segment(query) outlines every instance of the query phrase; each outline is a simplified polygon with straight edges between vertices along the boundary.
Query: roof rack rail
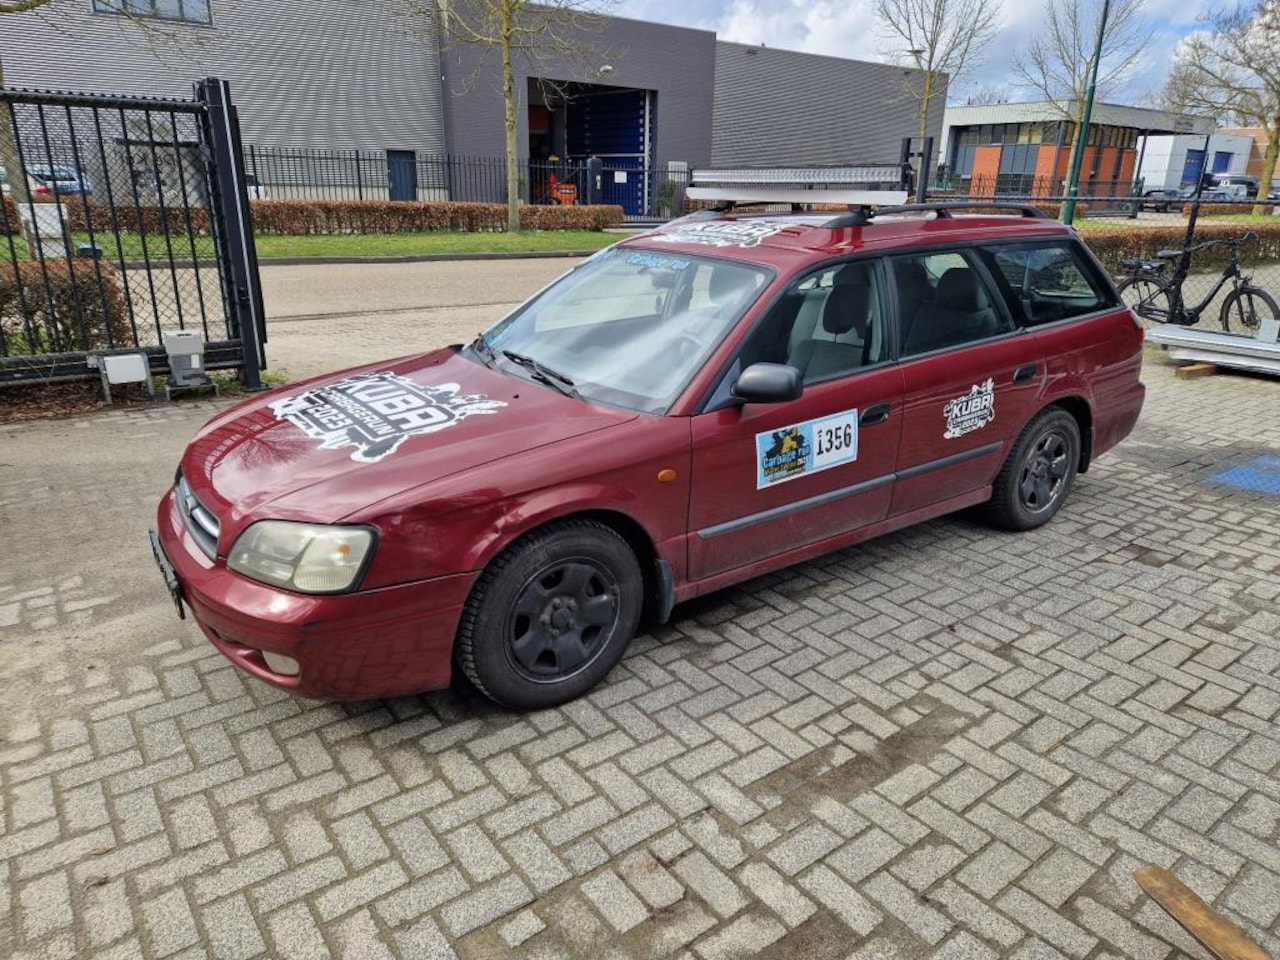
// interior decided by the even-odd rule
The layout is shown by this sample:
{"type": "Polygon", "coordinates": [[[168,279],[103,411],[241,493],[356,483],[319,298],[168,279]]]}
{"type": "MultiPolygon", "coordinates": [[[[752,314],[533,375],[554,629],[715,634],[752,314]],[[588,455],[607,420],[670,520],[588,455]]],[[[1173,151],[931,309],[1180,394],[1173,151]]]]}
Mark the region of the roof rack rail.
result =
{"type": "Polygon", "coordinates": [[[951,201],[932,203],[920,203],[906,204],[893,208],[880,208],[876,214],[883,215],[911,212],[935,212],[939,218],[951,218],[952,211],[967,210],[1016,210],[1025,218],[1047,219],[1046,214],[1034,204],[1000,201],[979,201],[951,201]]]}
{"type": "Polygon", "coordinates": [[[939,218],[950,219],[954,210],[1017,210],[1022,217],[1047,219],[1046,214],[1035,205],[994,201],[979,201],[965,202],[947,201],[949,202],[903,204],[888,206],[878,206],[873,209],[859,206],[826,222],[823,226],[830,229],[863,226],[868,225],[874,217],[916,212],[933,212],[939,218]]]}

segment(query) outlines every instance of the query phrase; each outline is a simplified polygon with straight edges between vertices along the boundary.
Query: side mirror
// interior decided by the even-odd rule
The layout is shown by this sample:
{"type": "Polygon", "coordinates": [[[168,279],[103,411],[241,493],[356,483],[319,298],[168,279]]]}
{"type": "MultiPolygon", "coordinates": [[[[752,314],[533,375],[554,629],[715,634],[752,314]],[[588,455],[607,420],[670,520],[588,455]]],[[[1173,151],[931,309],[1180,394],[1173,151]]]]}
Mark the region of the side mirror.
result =
{"type": "Polygon", "coordinates": [[[776,403],[798,399],[803,393],[803,381],[800,371],[795,367],[787,365],[761,362],[750,365],[742,372],[733,388],[732,395],[735,400],[750,403],[776,403]]]}

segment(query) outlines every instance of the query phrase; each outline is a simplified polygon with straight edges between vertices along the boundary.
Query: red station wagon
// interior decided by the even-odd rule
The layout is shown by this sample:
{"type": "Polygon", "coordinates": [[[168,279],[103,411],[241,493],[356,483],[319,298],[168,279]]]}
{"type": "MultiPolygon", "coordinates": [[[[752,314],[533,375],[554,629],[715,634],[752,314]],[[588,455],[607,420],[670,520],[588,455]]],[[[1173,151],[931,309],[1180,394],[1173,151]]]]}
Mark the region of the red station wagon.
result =
{"type": "Polygon", "coordinates": [[[257,396],[216,416],[196,435],[160,508],[152,544],[180,611],[186,604],[211,642],[241,670],[299,695],[333,699],[384,697],[445,687],[458,669],[484,694],[514,709],[546,708],[588,692],[616,665],[641,622],[665,622],[676,603],[929,518],[979,505],[996,526],[1021,531],[1046,523],[1063,504],[1076,474],[1130,433],[1142,407],[1142,331],[1075,232],[1028,209],[962,216],[944,204],[839,213],[703,212],[617,244],[582,263],[471,343],[333,374],[257,396]]]}

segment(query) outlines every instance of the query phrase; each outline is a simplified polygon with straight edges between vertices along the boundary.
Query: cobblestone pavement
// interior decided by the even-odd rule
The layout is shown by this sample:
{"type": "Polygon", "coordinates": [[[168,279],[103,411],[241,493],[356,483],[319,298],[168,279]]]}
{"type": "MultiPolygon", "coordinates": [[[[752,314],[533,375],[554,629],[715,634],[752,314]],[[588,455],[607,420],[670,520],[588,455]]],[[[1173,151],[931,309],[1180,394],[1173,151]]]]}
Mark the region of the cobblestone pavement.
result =
{"type": "Polygon", "coordinates": [[[343,706],[300,701],[242,677],[168,607],[142,537],[151,508],[208,403],[9,429],[0,435],[0,735],[0,955],[8,957],[556,957],[1083,958],[1206,956],[1131,881],[1140,864],[1167,865],[1276,955],[1280,947],[1280,383],[1235,375],[1176,382],[1167,366],[1150,363],[1148,409],[1134,438],[1096,464],[1051,526],[1026,535],[998,534],[962,516],[928,524],[681,606],[672,625],[638,642],[604,687],[565,708],[527,715],[499,712],[465,691],[343,706]],[[97,517],[103,535],[90,541],[70,517],[97,517]]]}

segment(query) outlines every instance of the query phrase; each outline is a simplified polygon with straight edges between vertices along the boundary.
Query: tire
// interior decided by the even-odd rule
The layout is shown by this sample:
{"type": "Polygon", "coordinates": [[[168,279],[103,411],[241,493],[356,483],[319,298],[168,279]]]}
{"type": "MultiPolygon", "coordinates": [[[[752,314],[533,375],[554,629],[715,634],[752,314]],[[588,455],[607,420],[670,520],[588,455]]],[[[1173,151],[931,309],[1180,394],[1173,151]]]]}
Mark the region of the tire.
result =
{"type": "Polygon", "coordinates": [[[498,704],[512,709],[533,710],[559,705],[579,697],[597,685],[619,661],[635,633],[644,604],[644,578],[633,550],[616,531],[592,520],[570,520],[553,524],[523,537],[497,557],[482,574],[463,609],[455,651],[455,662],[477,690],[498,704]]]}
{"type": "Polygon", "coordinates": [[[1223,330],[1230,332],[1234,331],[1256,335],[1262,319],[1280,319],[1280,309],[1273,298],[1265,291],[1257,287],[1249,286],[1234,291],[1225,298],[1220,313],[1220,320],[1223,330]]]}
{"type": "Polygon", "coordinates": [[[1156,280],[1143,276],[1129,276],[1117,283],[1117,290],[1126,306],[1130,307],[1138,317],[1144,328],[1168,322],[1171,316],[1172,304],[1169,292],[1156,280]]]}
{"type": "Polygon", "coordinates": [[[986,507],[987,519],[995,525],[1009,530],[1022,531],[1033,529],[1047,523],[1057,512],[1069,493],[1079,465],[1081,446],[1080,429],[1074,417],[1060,407],[1051,406],[1038,413],[1021,433],[993,485],[993,495],[986,507]]]}

